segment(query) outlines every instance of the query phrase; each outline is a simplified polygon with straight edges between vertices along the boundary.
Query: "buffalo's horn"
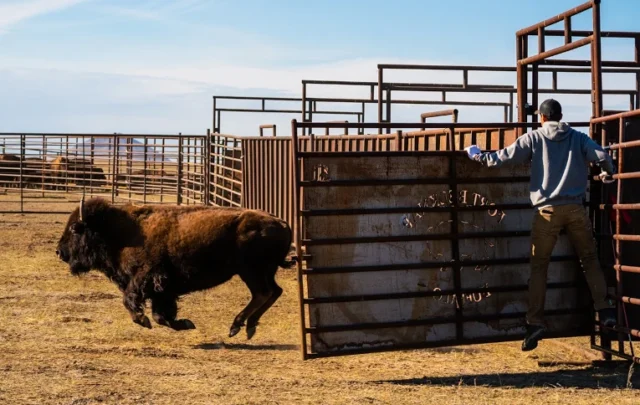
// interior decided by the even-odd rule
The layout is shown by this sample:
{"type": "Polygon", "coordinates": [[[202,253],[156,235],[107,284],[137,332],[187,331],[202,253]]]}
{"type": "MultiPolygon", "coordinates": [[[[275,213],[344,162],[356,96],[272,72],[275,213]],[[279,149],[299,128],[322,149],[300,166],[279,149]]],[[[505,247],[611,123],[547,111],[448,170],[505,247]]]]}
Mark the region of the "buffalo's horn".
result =
{"type": "Polygon", "coordinates": [[[84,195],[81,199],[79,207],[79,219],[82,223],[83,220],[83,216],[84,200],[84,195]]]}

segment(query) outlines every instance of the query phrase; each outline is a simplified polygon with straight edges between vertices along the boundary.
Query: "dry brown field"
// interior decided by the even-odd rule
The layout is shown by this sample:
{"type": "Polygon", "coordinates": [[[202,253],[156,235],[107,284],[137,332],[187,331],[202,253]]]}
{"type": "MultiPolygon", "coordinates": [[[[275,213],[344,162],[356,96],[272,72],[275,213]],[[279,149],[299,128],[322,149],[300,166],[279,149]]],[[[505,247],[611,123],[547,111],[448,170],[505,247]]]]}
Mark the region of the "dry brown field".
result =
{"type": "MultiPolygon", "coordinates": [[[[344,404],[574,404],[640,404],[640,392],[625,388],[628,368],[603,369],[568,363],[600,359],[599,354],[590,350],[588,338],[545,340],[533,353],[520,352],[520,342],[386,353],[302,361],[299,349],[299,328],[296,271],[282,269],[276,277],[285,293],[262,319],[255,337],[250,341],[245,340],[244,331],[233,338],[227,338],[228,329],[236,313],[249,301],[249,291],[237,278],[215,289],[186,296],[180,302],[180,314],[191,319],[198,329],[179,332],[155,325],[150,331],[133,324],[122,305],[118,289],[99,274],[93,273],[81,278],[72,277],[66,265],[55,257],[55,247],[66,221],[66,215],[36,215],[0,214],[0,404],[344,404]],[[558,364],[542,367],[538,362],[554,362],[558,364]]],[[[636,375],[633,386],[640,386],[640,379],[636,375]]],[[[7,205],[0,197],[0,211],[7,205]]]]}

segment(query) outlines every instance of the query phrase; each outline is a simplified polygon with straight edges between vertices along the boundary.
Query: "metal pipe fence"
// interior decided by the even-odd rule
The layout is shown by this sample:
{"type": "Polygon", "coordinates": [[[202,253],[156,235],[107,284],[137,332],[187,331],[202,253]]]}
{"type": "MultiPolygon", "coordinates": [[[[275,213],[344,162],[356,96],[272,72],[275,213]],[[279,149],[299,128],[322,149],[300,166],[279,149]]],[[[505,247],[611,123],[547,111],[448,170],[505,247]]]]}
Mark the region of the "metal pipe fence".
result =
{"type": "Polygon", "coordinates": [[[205,175],[208,170],[205,151],[209,148],[208,136],[192,135],[71,134],[27,134],[1,133],[0,141],[0,212],[43,213],[66,213],[72,205],[67,196],[77,199],[81,195],[102,197],[114,203],[202,204],[206,195],[205,175]]]}

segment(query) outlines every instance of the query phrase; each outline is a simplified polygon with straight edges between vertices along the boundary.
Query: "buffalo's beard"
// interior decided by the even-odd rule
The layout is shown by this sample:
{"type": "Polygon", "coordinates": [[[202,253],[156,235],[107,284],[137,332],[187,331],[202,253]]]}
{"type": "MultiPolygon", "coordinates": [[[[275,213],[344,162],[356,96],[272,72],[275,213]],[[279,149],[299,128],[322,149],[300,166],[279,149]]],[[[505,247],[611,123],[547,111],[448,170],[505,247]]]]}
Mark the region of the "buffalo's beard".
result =
{"type": "Polygon", "coordinates": [[[88,272],[91,270],[91,267],[77,261],[73,260],[71,260],[69,264],[71,274],[75,276],[79,276],[88,272]]]}

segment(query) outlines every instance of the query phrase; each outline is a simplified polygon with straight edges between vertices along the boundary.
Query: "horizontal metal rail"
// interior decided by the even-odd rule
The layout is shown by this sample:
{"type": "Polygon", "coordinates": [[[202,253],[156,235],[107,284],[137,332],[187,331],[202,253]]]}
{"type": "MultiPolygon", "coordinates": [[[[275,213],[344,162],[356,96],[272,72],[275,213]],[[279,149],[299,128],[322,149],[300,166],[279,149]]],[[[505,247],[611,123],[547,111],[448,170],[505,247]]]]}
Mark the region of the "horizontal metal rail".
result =
{"type": "MultiPolygon", "coordinates": [[[[322,274],[366,273],[367,272],[382,272],[406,270],[440,269],[459,265],[466,266],[506,265],[519,264],[526,264],[530,263],[530,257],[523,257],[521,258],[491,259],[450,261],[410,263],[364,266],[346,266],[324,267],[315,267],[311,266],[303,270],[303,274],[311,275],[322,274]]],[[[574,261],[578,259],[574,256],[552,256],[550,262],[559,262],[574,261]]]]}
{"type": "MultiPolygon", "coordinates": [[[[464,288],[458,291],[452,289],[448,290],[417,291],[398,293],[376,294],[368,294],[344,296],[318,297],[306,298],[303,303],[311,305],[341,303],[405,299],[428,298],[442,298],[455,295],[459,293],[464,296],[482,293],[496,293],[519,292],[528,291],[528,285],[515,285],[511,286],[500,286],[488,287],[464,288]]],[[[562,283],[547,283],[547,289],[565,289],[577,287],[577,283],[573,282],[566,282],[562,283]]]]}
{"type": "MultiPolygon", "coordinates": [[[[383,329],[405,327],[413,327],[431,325],[463,323],[468,322],[486,322],[494,320],[525,318],[526,312],[513,312],[515,313],[488,315],[482,315],[455,317],[434,317],[430,318],[401,321],[387,322],[376,322],[342,325],[333,325],[318,327],[309,327],[305,328],[305,333],[314,334],[378,329],[383,329]]],[[[549,310],[544,312],[545,317],[551,316],[576,314],[589,312],[589,307],[579,308],[549,310]]]]}

